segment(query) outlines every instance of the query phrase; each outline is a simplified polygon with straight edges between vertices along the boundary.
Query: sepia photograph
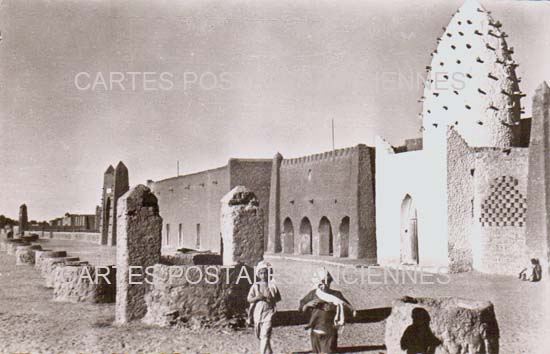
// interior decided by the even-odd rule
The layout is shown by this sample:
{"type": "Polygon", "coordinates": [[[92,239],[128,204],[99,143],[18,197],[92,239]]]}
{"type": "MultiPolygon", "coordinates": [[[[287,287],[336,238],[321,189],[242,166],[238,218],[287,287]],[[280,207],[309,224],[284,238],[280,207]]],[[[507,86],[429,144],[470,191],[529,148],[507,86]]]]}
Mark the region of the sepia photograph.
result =
{"type": "Polygon", "coordinates": [[[550,1],[509,0],[0,0],[0,354],[274,354],[307,353],[427,354],[550,354],[550,1]]]}

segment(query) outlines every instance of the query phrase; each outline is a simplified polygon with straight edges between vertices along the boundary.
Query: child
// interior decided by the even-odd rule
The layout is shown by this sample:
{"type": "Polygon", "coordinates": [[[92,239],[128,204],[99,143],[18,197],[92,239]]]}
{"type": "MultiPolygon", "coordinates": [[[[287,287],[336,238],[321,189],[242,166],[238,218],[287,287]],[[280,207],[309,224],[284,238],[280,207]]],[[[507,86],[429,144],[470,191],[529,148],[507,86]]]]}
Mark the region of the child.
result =
{"type": "Polygon", "coordinates": [[[274,283],[270,278],[272,271],[271,264],[260,260],[256,268],[256,277],[258,280],[252,286],[247,297],[247,301],[251,304],[249,310],[249,320],[251,316],[254,324],[255,333],[260,342],[260,354],[269,354],[273,353],[270,342],[272,327],[272,318],[276,311],[276,303],[281,300],[280,292],[274,283]]]}

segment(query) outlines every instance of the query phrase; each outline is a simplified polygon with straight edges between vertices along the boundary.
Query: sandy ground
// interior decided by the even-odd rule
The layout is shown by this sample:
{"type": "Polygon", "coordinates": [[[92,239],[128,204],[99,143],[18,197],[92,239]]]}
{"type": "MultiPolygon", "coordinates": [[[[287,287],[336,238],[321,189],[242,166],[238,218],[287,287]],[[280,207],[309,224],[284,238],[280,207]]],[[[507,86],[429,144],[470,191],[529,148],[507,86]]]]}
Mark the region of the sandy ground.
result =
{"type": "MultiPolygon", "coordinates": [[[[0,252],[0,353],[187,353],[257,353],[257,342],[251,329],[237,331],[213,329],[194,330],[186,329],[168,329],[149,327],[138,323],[121,327],[113,326],[114,314],[114,304],[82,304],[62,303],[51,301],[51,290],[45,288],[38,271],[28,266],[15,266],[14,257],[0,252]]],[[[537,353],[548,354],[550,350],[550,327],[546,325],[549,315],[548,295],[549,283],[522,283],[513,277],[483,275],[478,273],[452,275],[448,284],[415,284],[409,279],[403,283],[373,284],[382,282],[380,276],[371,277],[371,284],[335,284],[367,317],[360,323],[347,324],[338,342],[343,352],[386,353],[384,346],[384,315],[393,299],[406,295],[415,296],[459,296],[494,302],[501,333],[501,354],[537,353]]],[[[284,315],[296,310],[298,301],[311,287],[311,275],[320,265],[288,260],[271,260],[276,270],[283,300],[279,307],[280,313],[284,315]],[[291,278],[294,284],[287,284],[291,278]]],[[[273,347],[276,353],[307,351],[309,347],[309,336],[302,325],[286,325],[275,327],[273,333],[273,347]]],[[[104,265],[113,261],[114,249],[67,241],[50,241],[49,248],[65,249],[72,255],[77,254],[84,260],[104,265]]],[[[361,280],[359,270],[348,273],[348,279],[361,280]]],[[[445,281],[443,277],[432,278],[428,282],[445,281]]],[[[335,267],[328,268],[336,274],[335,267]]],[[[374,275],[381,274],[375,270],[374,275]]]]}

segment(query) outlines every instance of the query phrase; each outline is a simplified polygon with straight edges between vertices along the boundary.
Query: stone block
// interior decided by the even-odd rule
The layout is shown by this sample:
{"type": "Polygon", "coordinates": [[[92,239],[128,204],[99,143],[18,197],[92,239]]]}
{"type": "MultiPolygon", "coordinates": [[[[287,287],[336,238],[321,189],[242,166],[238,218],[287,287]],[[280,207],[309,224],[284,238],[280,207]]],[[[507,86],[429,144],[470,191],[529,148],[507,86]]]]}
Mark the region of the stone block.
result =
{"type": "Polygon", "coordinates": [[[86,262],[72,261],[63,266],[56,267],[53,272],[53,295],[54,301],[70,302],[111,303],[115,301],[115,271],[112,266],[101,269],[100,274],[106,274],[106,277],[97,276],[98,269],[86,262]]]}
{"type": "Polygon", "coordinates": [[[0,251],[5,252],[7,251],[7,244],[8,239],[7,238],[5,239],[0,239],[0,251]]]}
{"type": "Polygon", "coordinates": [[[35,254],[35,268],[41,269],[42,265],[42,261],[47,258],[49,258],[66,257],[67,255],[66,251],[62,251],[42,250],[36,250],[34,254],[35,254]]]}
{"type": "Polygon", "coordinates": [[[259,261],[263,259],[264,247],[264,221],[263,212],[254,193],[242,186],[237,186],[222,198],[221,203],[221,222],[223,246],[223,264],[230,266],[238,264],[243,264],[252,267],[256,265],[259,261]]]}
{"type": "Polygon", "coordinates": [[[77,257],[57,257],[55,258],[46,258],[42,263],[42,273],[41,273],[44,278],[45,282],[45,286],[48,288],[53,288],[53,280],[54,282],[53,276],[54,272],[57,267],[61,267],[65,265],[65,262],[76,261],[80,259],[77,257]]]}
{"type": "Polygon", "coordinates": [[[35,252],[36,250],[40,250],[43,248],[39,245],[31,245],[29,246],[18,246],[17,245],[15,254],[16,258],[16,265],[34,265],[35,261],[35,252]]]}
{"type": "Polygon", "coordinates": [[[27,242],[19,239],[9,239],[11,240],[7,240],[6,247],[6,253],[9,255],[15,255],[16,248],[19,246],[28,246],[31,244],[27,242]]]}
{"type": "Polygon", "coordinates": [[[116,324],[124,324],[134,320],[141,319],[146,313],[145,295],[150,288],[145,279],[131,279],[135,282],[141,282],[141,284],[130,284],[130,270],[143,274],[148,266],[152,266],[160,261],[161,249],[162,218],[159,216],[158,201],[150,189],[143,185],[138,185],[120,197],[117,203],[117,253],[116,258],[117,274],[115,320],[116,324]]]}
{"type": "Polygon", "coordinates": [[[244,318],[248,304],[246,300],[253,278],[253,268],[239,265],[235,267],[225,267],[218,265],[178,266],[155,264],[153,274],[153,283],[151,291],[146,295],[147,313],[143,320],[146,324],[162,326],[168,326],[187,323],[191,320],[213,324],[227,325],[232,320],[244,318]]]}
{"type": "Polygon", "coordinates": [[[392,303],[392,311],[386,322],[385,342],[388,353],[397,354],[420,353],[449,354],[497,354],[499,350],[499,330],[492,303],[452,297],[446,298],[415,298],[405,297],[392,303]]]}

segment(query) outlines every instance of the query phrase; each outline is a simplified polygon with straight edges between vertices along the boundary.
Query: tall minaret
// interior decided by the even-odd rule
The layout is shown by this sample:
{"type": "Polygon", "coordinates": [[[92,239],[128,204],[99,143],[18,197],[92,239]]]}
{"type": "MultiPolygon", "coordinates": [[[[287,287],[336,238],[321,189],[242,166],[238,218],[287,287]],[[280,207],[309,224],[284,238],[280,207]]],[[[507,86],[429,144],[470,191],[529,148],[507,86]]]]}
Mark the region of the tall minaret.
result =
{"type": "Polygon", "coordinates": [[[516,143],[515,133],[521,114],[520,100],[522,96],[515,71],[517,65],[512,58],[513,49],[508,47],[505,39],[507,35],[503,32],[500,22],[493,20],[489,13],[476,0],[467,0],[464,4],[454,15],[438,41],[437,49],[432,53],[432,64],[426,68],[428,72],[423,99],[423,116],[424,146],[428,149],[436,144],[441,134],[445,134],[448,126],[452,126],[465,140],[470,146],[481,147],[509,147],[516,143]]]}

